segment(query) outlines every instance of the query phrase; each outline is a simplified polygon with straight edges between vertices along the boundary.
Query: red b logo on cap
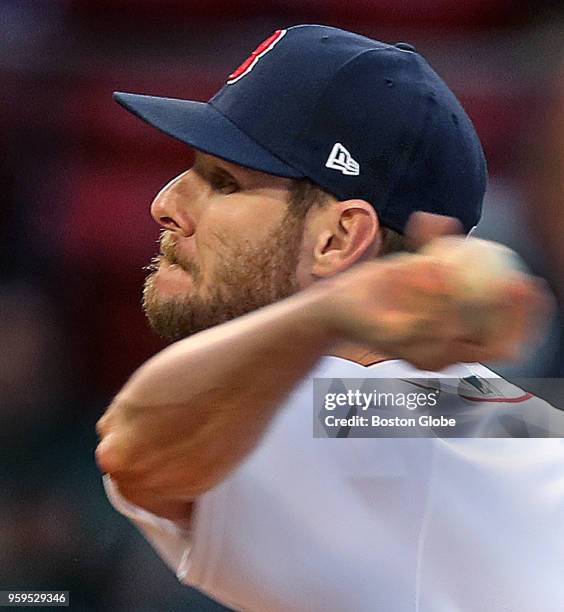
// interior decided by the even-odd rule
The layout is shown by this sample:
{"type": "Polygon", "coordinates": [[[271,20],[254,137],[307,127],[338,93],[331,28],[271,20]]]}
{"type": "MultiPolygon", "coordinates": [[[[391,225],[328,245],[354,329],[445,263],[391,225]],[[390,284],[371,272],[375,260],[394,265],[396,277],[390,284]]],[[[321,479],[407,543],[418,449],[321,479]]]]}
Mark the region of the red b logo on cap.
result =
{"type": "Polygon", "coordinates": [[[273,34],[260,44],[242,64],[233,72],[228,77],[227,84],[233,84],[252,70],[262,56],[271,51],[274,47],[283,37],[288,30],[284,29],[275,31],[273,34]]]}

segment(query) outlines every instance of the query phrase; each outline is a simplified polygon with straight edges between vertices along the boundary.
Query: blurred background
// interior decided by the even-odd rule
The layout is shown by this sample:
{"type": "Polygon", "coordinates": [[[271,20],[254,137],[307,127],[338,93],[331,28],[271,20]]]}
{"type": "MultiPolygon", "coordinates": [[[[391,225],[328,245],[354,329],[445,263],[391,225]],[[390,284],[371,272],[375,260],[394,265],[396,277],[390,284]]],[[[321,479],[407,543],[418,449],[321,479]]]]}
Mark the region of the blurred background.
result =
{"type": "MultiPolygon", "coordinates": [[[[180,585],[132,526],[108,506],[94,462],[95,422],[133,369],[162,346],[147,328],[140,307],[140,291],[145,274],[142,268],[155,252],[158,231],[149,214],[149,203],[161,186],[191,163],[188,149],[136,120],[111,101],[115,90],[206,100],[223,84],[227,75],[273,30],[301,23],[320,23],[342,27],[389,42],[410,42],[427,57],[463,102],[484,143],[491,173],[485,213],[477,233],[515,247],[534,272],[547,278],[562,307],[564,298],[564,19],[558,2],[513,0],[238,0],[0,0],[0,517],[0,589],[69,589],[73,609],[84,610],[222,610],[194,591],[180,585]]],[[[542,345],[528,351],[521,363],[494,368],[505,374],[545,377],[563,375],[564,361],[561,317],[553,317],[542,345]]]]}

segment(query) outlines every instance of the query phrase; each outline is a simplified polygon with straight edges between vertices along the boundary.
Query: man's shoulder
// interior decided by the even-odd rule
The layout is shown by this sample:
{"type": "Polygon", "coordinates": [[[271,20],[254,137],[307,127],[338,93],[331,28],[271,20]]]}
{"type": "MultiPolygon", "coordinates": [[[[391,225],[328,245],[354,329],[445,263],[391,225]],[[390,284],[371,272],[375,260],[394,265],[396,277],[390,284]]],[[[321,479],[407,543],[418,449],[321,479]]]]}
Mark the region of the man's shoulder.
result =
{"type": "Polygon", "coordinates": [[[503,431],[489,434],[496,437],[508,429],[508,437],[553,437],[564,434],[564,411],[536,394],[534,389],[530,390],[526,379],[508,380],[483,364],[477,363],[458,363],[439,371],[429,371],[421,370],[402,360],[387,360],[366,367],[351,361],[327,355],[312,374],[312,378],[325,379],[322,384],[333,389],[348,388],[352,385],[362,391],[374,386],[374,379],[378,379],[378,390],[385,388],[396,392],[421,388],[437,390],[441,398],[441,407],[446,410],[456,410],[457,414],[463,414],[474,424],[479,422],[481,427],[486,422],[503,426],[503,431]]]}

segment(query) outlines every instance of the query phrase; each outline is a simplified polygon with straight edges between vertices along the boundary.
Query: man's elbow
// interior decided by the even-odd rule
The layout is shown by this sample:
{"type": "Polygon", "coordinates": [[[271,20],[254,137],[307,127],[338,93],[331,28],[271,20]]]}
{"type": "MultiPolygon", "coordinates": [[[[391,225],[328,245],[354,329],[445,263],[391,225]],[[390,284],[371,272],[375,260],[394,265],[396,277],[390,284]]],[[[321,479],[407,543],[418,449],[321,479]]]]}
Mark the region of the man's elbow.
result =
{"type": "Polygon", "coordinates": [[[140,446],[147,442],[142,435],[143,431],[142,413],[129,403],[122,401],[117,396],[96,425],[96,430],[100,441],[95,452],[96,463],[102,472],[108,474],[114,479],[122,475],[128,477],[135,472],[142,472],[142,458],[144,454],[140,450],[140,446]]]}
{"type": "Polygon", "coordinates": [[[100,441],[95,452],[96,463],[102,472],[109,475],[124,496],[131,502],[146,507],[158,500],[191,500],[200,496],[217,484],[227,473],[232,462],[226,459],[227,451],[218,461],[217,444],[212,444],[208,438],[199,438],[184,425],[176,418],[164,423],[154,420],[155,411],[148,412],[139,410],[125,402],[115,400],[96,426],[100,441]]]}
{"type": "Polygon", "coordinates": [[[123,462],[120,451],[117,444],[117,436],[114,432],[103,435],[95,451],[95,458],[98,466],[102,473],[108,474],[113,477],[115,477],[122,473],[124,468],[123,462]]]}

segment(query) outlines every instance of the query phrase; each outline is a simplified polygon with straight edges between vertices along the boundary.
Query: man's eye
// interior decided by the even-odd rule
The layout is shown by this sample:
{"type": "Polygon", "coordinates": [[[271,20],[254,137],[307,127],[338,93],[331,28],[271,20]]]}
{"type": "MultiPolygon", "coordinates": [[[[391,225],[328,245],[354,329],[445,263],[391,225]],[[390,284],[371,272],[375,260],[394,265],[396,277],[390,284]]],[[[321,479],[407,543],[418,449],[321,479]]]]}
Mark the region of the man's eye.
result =
{"type": "Polygon", "coordinates": [[[225,194],[233,193],[239,190],[239,186],[237,182],[227,177],[214,177],[211,181],[212,186],[214,190],[219,191],[225,194]]]}

